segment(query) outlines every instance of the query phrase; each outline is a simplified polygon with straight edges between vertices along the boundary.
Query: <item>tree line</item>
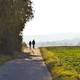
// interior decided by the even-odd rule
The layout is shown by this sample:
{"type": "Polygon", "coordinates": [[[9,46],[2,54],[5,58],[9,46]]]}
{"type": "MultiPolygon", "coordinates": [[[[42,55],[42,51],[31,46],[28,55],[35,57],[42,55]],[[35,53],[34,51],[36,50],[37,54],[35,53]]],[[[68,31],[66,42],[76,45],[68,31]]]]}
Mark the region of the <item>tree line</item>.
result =
{"type": "Polygon", "coordinates": [[[0,53],[8,54],[12,54],[16,51],[21,52],[22,44],[22,32],[24,28],[26,22],[27,22],[33,18],[33,13],[32,4],[31,6],[32,2],[29,0],[0,0],[0,53]]]}

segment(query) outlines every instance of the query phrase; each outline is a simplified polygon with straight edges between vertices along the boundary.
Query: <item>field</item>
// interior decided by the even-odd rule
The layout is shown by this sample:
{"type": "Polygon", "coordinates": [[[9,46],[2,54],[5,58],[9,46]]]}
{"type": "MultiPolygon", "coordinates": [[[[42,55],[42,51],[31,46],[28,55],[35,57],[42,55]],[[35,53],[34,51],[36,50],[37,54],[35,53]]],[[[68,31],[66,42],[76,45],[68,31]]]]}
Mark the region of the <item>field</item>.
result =
{"type": "Polygon", "coordinates": [[[41,50],[42,55],[50,71],[52,75],[54,80],[73,80],[71,79],[76,80],[80,80],[80,47],[78,46],[58,46],[60,47],[56,46],[58,47],[50,47],[40,48],[41,50]]]}
{"type": "Polygon", "coordinates": [[[80,47],[76,46],[77,47],[47,47],[46,49],[53,53],[54,53],[55,57],[56,55],[60,60],[61,58],[61,61],[66,63],[72,67],[79,73],[80,73],[80,47]]]}

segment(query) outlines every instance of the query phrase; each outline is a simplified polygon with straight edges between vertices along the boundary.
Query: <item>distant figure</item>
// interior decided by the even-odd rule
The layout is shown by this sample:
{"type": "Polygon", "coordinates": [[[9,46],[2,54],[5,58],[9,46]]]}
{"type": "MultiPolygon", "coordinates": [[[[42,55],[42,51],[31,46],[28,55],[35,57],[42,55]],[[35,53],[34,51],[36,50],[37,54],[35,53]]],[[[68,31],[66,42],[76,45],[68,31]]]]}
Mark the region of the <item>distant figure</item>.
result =
{"type": "Polygon", "coordinates": [[[35,40],[32,41],[33,48],[35,48],[35,40]]]}
{"type": "Polygon", "coordinates": [[[29,41],[29,47],[31,50],[31,41],[29,41]]]}

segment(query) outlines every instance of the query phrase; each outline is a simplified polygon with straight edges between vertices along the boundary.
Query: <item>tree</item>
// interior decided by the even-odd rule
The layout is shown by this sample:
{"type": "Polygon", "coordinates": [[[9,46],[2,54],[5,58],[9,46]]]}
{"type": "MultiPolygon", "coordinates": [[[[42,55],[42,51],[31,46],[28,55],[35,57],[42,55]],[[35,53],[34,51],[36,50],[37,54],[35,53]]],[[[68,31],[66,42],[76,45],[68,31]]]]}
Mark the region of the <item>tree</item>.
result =
{"type": "Polygon", "coordinates": [[[32,2],[29,0],[0,0],[0,52],[3,53],[8,54],[6,53],[11,54],[12,54],[16,51],[20,52],[21,51],[22,43],[22,32],[24,28],[25,23],[32,19],[33,18],[33,14],[32,5],[31,7],[32,2]]]}

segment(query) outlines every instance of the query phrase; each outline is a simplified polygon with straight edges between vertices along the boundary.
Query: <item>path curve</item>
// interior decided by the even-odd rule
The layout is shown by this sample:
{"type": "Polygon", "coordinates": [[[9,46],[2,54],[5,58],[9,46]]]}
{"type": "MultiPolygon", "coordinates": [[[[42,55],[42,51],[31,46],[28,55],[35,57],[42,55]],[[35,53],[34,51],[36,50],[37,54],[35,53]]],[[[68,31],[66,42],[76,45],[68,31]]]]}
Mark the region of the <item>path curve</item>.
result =
{"type": "Polygon", "coordinates": [[[27,53],[22,53],[22,54],[18,56],[19,57],[15,59],[7,62],[3,65],[0,67],[0,80],[52,80],[52,78],[46,66],[42,57],[39,49],[37,48],[35,49],[33,49],[29,50],[31,49],[26,49],[25,52],[27,53]]]}

